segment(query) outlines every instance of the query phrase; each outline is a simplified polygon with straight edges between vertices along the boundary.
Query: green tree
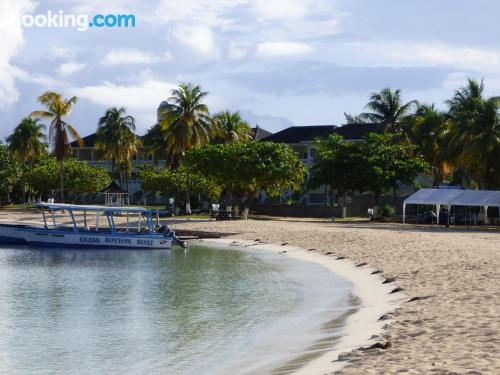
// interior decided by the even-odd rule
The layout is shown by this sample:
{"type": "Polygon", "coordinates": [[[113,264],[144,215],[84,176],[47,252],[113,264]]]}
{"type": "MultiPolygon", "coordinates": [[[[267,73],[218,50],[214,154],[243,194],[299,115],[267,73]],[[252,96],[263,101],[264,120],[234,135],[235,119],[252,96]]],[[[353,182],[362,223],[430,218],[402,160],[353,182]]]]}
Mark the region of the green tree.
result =
{"type": "MultiPolygon", "coordinates": [[[[194,148],[208,143],[213,135],[213,131],[212,122],[207,105],[203,102],[208,93],[201,90],[200,86],[194,86],[191,84],[180,84],[178,88],[172,91],[172,94],[160,111],[160,116],[161,120],[159,125],[161,135],[160,139],[156,142],[155,149],[157,153],[169,155],[169,159],[173,160],[174,167],[178,166],[178,161],[184,158],[186,152],[194,148]]],[[[186,213],[191,213],[190,196],[190,175],[188,170],[186,177],[185,191],[186,193],[186,213]]]]}
{"type": "Polygon", "coordinates": [[[22,164],[18,161],[12,158],[11,154],[7,146],[0,142],[0,201],[4,200],[11,203],[11,194],[20,183],[22,179],[23,171],[22,164]]]}
{"type": "Polygon", "coordinates": [[[467,86],[456,90],[453,98],[447,102],[449,106],[450,126],[446,139],[446,151],[451,162],[458,168],[464,170],[470,181],[475,181],[480,188],[493,188],[499,186],[500,180],[498,176],[500,172],[500,162],[497,156],[500,151],[500,120],[499,116],[500,104],[500,98],[495,96],[488,98],[484,98],[484,83],[469,79],[467,86]]]}
{"type": "Polygon", "coordinates": [[[417,110],[415,115],[412,120],[411,135],[411,142],[416,145],[416,150],[419,155],[431,165],[433,177],[433,186],[437,187],[446,177],[450,175],[451,170],[446,153],[445,138],[449,128],[450,123],[446,114],[436,109],[434,105],[420,105],[417,110]]]}
{"type": "Polygon", "coordinates": [[[16,126],[13,132],[6,140],[10,151],[14,158],[31,166],[33,166],[35,162],[44,156],[46,152],[46,137],[44,133],[45,127],[44,125],[39,123],[39,120],[28,117],[22,120],[20,124],[16,126]]]}
{"type": "Polygon", "coordinates": [[[360,115],[352,115],[354,114],[344,112],[344,116],[346,121],[346,124],[358,124],[367,123],[371,121],[360,115]]]}
{"type": "Polygon", "coordinates": [[[245,143],[253,140],[253,132],[251,127],[243,120],[238,112],[224,111],[214,116],[213,120],[215,125],[216,133],[215,142],[220,143],[245,143]]]}
{"type": "Polygon", "coordinates": [[[127,115],[125,108],[112,107],[105,111],[104,116],[99,119],[96,135],[96,141],[95,145],[99,150],[100,158],[111,161],[111,174],[114,179],[115,168],[117,163],[124,164],[128,166],[130,158],[137,153],[137,146],[138,142],[135,133],[136,126],[134,117],[127,115]]]}
{"type": "MultiPolygon", "coordinates": [[[[185,189],[186,169],[182,167],[175,170],[164,169],[160,171],[148,170],[141,171],[142,189],[147,192],[156,193],[160,193],[175,198],[176,202],[180,202],[184,197],[185,189]]],[[[199,173],[191,173],[191,195],[205,195],[209,199],[216,199],[220,196],[221,190],[221,186],[216,183],[214,179],[199,173]]]]}
{"type": "Polygon", "coordinates": [[[363,142],[350,142],[344,141],[336,135],[332,135],[327,139],[318,141],[317,161],[311,172],[310,184],[315,188],[325,183],[343,194],[350,191],[370,191],[374,193],[376,208],[379,204],[379,199],[382,193],[396,187],[398,182],[405,183],[413,183],[418,174],[426,172],[429,166],[422,158],[413,156],[413,149],[410,145],[394,142],[392,138],[398,135],[388,134],[379,134],[371,133],[366,136],[363,142]]]}
{"type": "MultiPolygon", "coordinates": [[[[82,194],[94,194],[107,187],[111,181],[105,169],[90,166],[85,163],[70,159],[63,161],[65,170],[64,179],[65,187],[76,195],[76,200],[82,194]]],[[[47,195],[51,190],[55,190],[60,182],[57,175],[60,167],[59,163],[54,157],[49,157],[39,163],[31,170],[27,174],[26,178],[32,189],[40,195],[47,195]]]]}
{"type": "Polygon", "coordinates": [[[371,112],[361,113],[360,118],[380,125],[380,130],[395,133],[401,132],[403,130],[401,125],[404,118],[410,114],[417,101],[413,100],[406,103],[403,103],[401,90],[398,89],[393,92],[390,88],[386,88],[378,93],[372,93],[369,101],[366,107],[371,112]]]}
{"type": "MultiPolygon", "coordinates": [[[[9,150],[14,159],[24,163],[24,169],[31,169],[36,162],[45,156],[46,152],[46,137],[44,133],[45,126],[39,123],[39,120],[28,117],[22,120],[20,124],[16,126],[13,132],[7,139],[9,150]]],[[[26,190],[29,190],[29,200],[31,200],[31,190],[27,189],[27,186],[24,180],[21,183],[22,187],[23,201],[25,201],[25,196],[26,190]]]]}
{"type": "Polygon", "coordinates": [[[70,144],[72,139],[76,140],[83,148],[83,142],[77,131],[68,123],[63,119],[70,114],[72,109],[77,102],[77,97],[74,96],[69,99],[63,98],[61,94],[55,92],[47,91],[38,98],[39,102],[46,107],[46,110],[34,111],[30,117],[35,117],[44,118],[50,121],[49,139],[53,147],[53,153],[60,165],[60,191],[61,201],[64,202],[64,159],[70,154],[71,150],[70,144]]]}
{"type": "Polygon", "coordinates": [[[190,151],[187,157],[191,168],[199,173],[212,177],[220,184],[225,186],[227,191],[235,188],[243,193],[245,205],[244,216],[248,214],[253,198],[259,193],[265,191],[271,196],[278,196],[288,189],[300,189],[306,174],[306,167],[299,159],[296,153],[287,145],[268,142],[251,142],[246,144],[230,144],[208,145],[190,151]]]}

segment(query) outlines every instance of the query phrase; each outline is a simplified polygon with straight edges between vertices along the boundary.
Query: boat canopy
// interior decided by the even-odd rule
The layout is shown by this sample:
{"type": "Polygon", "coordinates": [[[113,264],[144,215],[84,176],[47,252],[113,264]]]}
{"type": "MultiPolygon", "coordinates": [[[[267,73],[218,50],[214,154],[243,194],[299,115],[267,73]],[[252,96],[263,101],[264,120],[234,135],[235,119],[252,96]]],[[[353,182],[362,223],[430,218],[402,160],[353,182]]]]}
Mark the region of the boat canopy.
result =
{"type": "Polygon", "coordinates": [[[156,212],[142,207],[111,207],[107,206],[87,205],[77,205],[57,203],[39,203],[35,205],[36,208],[45,209],[52,211],[66,210],[77,211],[88,211],[114,213],[149,213],[156,212]]]}

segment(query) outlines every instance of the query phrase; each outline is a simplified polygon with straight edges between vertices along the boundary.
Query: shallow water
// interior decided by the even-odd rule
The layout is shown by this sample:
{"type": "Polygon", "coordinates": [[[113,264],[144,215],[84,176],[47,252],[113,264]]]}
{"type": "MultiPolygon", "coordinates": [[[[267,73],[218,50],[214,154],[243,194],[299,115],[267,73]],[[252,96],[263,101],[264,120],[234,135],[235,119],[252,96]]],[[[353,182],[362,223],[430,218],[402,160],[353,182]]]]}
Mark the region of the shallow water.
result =
{"type": "Polygon", "coordinates": [[[222,374],[265,373],[304,356],[305,351],[320,344],[336,333],[321,326],[339,317],[351,308],[350,285],[327,270],[313,263],[299,261],[265,251],[203,248],[194,246],[188,250],[176,249],[169,251],[97,251],[33,249],[22,247],[0,248],[0,374],[222,374]]]}

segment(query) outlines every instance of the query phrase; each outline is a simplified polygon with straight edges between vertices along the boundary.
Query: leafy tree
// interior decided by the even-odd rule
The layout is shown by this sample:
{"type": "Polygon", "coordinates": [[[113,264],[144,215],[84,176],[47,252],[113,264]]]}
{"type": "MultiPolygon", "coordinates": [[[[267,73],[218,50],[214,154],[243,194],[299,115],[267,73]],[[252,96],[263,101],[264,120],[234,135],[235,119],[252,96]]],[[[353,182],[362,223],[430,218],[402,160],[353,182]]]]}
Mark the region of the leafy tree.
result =
{"type": "Polygon", "coordinates": [[[134,116],[126,115],[126,111],[124,107],[118,108],[115,107],[107,109],[104,116],[99,119],[96,135],[96,146],[100,152],[100,157],[111,161],[112,168],[111,169],[113,177],[117,162],[127,166],[126,173],[128,176],[128,167],[131,157],[137,153],[137,148],[139,141],[134,132],[136,128],[134,116]]]}
{"type": "MultiPolygon", "coordinates": [[[[63,162],[65,171],[64,178],[64,186],[75,194],[80,195],[85,193],[90,194],[94,194],[107,187],[111,181],[105,169],[90,166],[84,163],[68,159],[63,162]]],[[[26,178],[30,186],[40,195],[46,195],[52,190],[56,189],[58,185],[58,173],[60,166],[58,161],[54,157],[49,157],[38,164],[31,170],[27,174],[26,178]]]]}
{"type": "Polygon", "coordinates": [[[393,92],[390,88],[386,88],[378,93],[371,94],[370,100],[366,106],[371,112],[362,113],[359,118],[369,121],[380,124],[380,130],[395,133],[402,131],[401,123],[406,116],[410,114],[417,101],[413,100],[403,104],[401,90],[398,89],[393,92]]]}
{"type": "Polygon", "coordinates": [[[212,177],[220,184],[225,186],[227,191],[234,189],[243,192],[245,200],[245,215],[247,214],[254,196],[263,191],[267,192],[270,196],[276,196],[281,194],[289,188],[299,189],[304,180],[306,173],[306,168],[292,149],[287,145],[268,142],[252,142],[245,144],[229,144],[209,145],[192,150],[187,157],[191,168],[199,173],[212,177]]]}
{"type": "Polygon", "coordinates": [[[64,202],[64,159],[70,154],[71,150],[70,144],[72,139],[76,139],[82,148],[83,142],[77,131],[67,122],[63,118],[69,115],[72,109],[77,102],[77,97],[74,96],[69,99],[63,98],[61,94],[55,92],[47,91],[38,98],[39,102],[46,107],[46,110],[34,111],[30,117],[38,117],[47,119],[51,121],[49,137],[53,147],[53,153],[60,165],[60,189],[61,201],[64,202]]]}
{"type": "MultiPolygon", "coordinates": [[[[141,173],[141,177],[143,181],[142,187],[143,191],[155,193],[158,192],[175,198],[176,202],[181,201],[185,196],[185,189],[186,171],[183,167],[178,169],[172,170],[164,169],[160,171],[148,170],[143,170],[141,173]]],[[[221,187],[211,178],[199,173],[191,173],[191,194],[198,195],[205,194],[210,199],[217,199],[221,192],[221,187]]]]}
{"type": "MultiPolygon", "coordinates": [[[[178,161],[182,159],[187,151],[204,144],[208,143],[213,135],[213,130],[212,123],[207,105],[203,102],[208,93],[201,90],[200,86],[194,86],[191,84],[180,84],[178,88],[172,91],[172,96],[166,101],[159,114],[161,120],[159,125],[161,136],[158,138],[154,147],[157,155],[168,155],[168,159],[173,160],[174,167],[178,166],[178,161]]],[[[186,213],[191,213],[190,200],[190,176],[189,171],[186,174],[186,213]]]]}
{"type": "Polygon", "coordinates": [[[245,143],[251,141],[253,138],[253,132],[250,126],[243,120],[238,112],[224,111],[214,116],[215,129],[216,133],[215,142],[220,143],[245,143]]]}
{"type": "Polygon", "coordinates": [[[11,154],[6,146],[0,142],[0,200],[4,199],[8,202],[10,202],[12,193],[16,187],[20,182],[22,178],[23,170],[22,165],[18,160],[12,159],[11,154]]]}
{"type": "Polygon", "coordinates": [[[378,206],[381,193],[395,187],[398,181],[405,183],[412,183],[419,173],[425,172],[428,168],[428,164],[419,157],[414,157],[412,147],[406,144],[395,143],[392,139],[395,135],[370,133],[366,136],[364,142],[350,142],[344,141],[337,135],[331,135],[328,139],[318,141],[317,161],[311,170],[310,186],[315,187],[326,184],[337,190],[342,194],[352,191],[372,191],[375,196],[376,206],[378,206]]]}

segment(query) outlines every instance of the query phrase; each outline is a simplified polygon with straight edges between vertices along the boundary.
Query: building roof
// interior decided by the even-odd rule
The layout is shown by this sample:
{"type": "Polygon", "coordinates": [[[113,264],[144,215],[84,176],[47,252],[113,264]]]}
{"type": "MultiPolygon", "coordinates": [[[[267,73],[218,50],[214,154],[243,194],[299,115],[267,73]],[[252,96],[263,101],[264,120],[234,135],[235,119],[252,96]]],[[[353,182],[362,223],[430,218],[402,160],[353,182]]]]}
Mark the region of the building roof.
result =
{"type": "MultiPolygon", "coordinates": [[[[96,133],[94,133],[87,136],[82,138],[82,139],[84,143],[83,147],[90,148],[94,148],[96,142],[97,136],[96,138],[96,133]]],[[[78,148],[80,147],[77,141],[73,141],[70,145],[71,148],[78,148]]],[[[143,137],[141,136],[137,136],[138,139],[143,139],[143,137]]]]}
{"type": "Polygon", "coordinates": [[[108,187],[100,191],[100,193],[109,194],[128,194],[128,192],[123,189],[113,180],[108,187]]]}
{"type": "Polygon", "coordinates": [[[297,126],[293,126],[271,135],[265,138],[264,140],[280,143],[296,143],[311,142],[318,138],[325,138],[334,133],[341,135],[346,140],[358,140],[368,133],[377,131],[377,124],[363,124],[349,124],[339,127],[332,125],[297,126]]]}
{"type": "Polygon", "coordinates": [[[253,128],[252,129],[254,133],[254,139],[256,140],[260,140],[269,136],[273,134],[272,133],[266,130],[261,128],[258,126],[257,126],[253,128]]]}
{"type": "Polygon", "coordinates": [[[359,140],[363,138],[366,134],[375,132],[379,129],[378,124],[370,123],[356,123],[352,124],[347,124],[337,128],[333,132],[340,135],[346,140],[359,140]]]}
{"type": "MultiPolygon", "coordinates": [[[[96,139],[96,134],[94,133],[82,138],[82,139],[84,143],[83,147],[94,147],[96,139]]],[[[80,147],[77,141],[74,141],[69,145],[73,148],[78,148],[80,147]]]]}

